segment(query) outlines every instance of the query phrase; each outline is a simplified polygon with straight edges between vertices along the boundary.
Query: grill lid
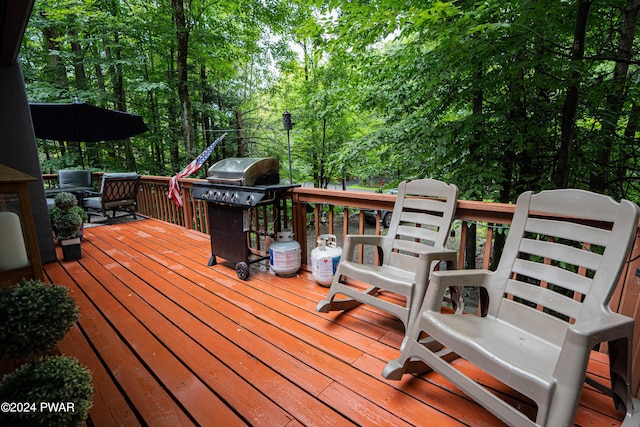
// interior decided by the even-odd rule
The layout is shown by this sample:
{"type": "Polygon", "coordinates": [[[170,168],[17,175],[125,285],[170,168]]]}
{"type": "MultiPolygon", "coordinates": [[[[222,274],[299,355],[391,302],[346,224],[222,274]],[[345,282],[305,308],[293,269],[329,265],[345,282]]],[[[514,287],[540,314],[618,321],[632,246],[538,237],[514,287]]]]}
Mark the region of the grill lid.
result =
{"type": "Polygon", "coordinates": [[[226,158],[216,163],[207,170],[207,180],[211,183],[231,184],[238,185],[250,186],[271,185],[279,183],[279,164],[277,158],[226,158]]]}

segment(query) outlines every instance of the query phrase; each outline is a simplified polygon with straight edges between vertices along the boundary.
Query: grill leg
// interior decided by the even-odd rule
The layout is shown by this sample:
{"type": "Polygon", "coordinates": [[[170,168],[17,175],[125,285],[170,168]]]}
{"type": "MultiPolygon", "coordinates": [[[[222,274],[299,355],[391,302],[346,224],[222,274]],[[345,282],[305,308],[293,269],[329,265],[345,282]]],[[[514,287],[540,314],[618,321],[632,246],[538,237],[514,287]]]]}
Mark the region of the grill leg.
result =
{"type": "Polygon", "coordinates": [[[212,255],[207,265],[210,266],[212,266],[217,264],[216,256],[214,255],[212,255]]]}

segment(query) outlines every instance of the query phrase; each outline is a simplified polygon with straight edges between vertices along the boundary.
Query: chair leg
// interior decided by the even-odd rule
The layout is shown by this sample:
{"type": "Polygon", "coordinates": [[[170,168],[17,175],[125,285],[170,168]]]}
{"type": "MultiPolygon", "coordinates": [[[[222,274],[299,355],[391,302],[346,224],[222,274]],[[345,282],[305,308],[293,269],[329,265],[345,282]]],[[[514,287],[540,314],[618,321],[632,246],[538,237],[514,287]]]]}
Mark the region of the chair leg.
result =
{"type": "Polygon", "coordinates": [[[623,423],[636,426],[640,425],[640,402],[633,397],[631,391],[631,362],[632,358],[631,347],[632,339],[630,333],[626,338],[622,338],[608,342],[609,346],[609,361],[611,388],[607,390],[612,397],[617,410],[622,411],[626,413],[625,419],[623,423]],[[635,424],[630,421],[628,420],[635,420],[635,424]]]}
{"type": "MultiPolygon", "coordinates": [[[[316,308],[316,311],[326,313],[330,311],[342,311],[349,310],[358,306],[362,304],[361,302],[351,298],[345,299],[335,300],[334,298],[336,294],[340,293],[339,288],[337,290],[329,294],[326,299],[319,302],[316,308]]],[[[371,286],[364,293],[371,295],[374,295],[378,292],[379,288],[371,286]]],[[[339,284],[343,287],[345,285],[339,284]]]]}
{"type": "MultiPolygon", "coordinates": [[[[389,361],[383,370],[382,375],[385,379],[400,380],[404,374],[408,373],[420,375],[434,370],[420,358],[412,357],[404,359],[402,357],[389,361]]],[[[442,359],[449,363],[458,358],[459,356],[451,350],[443,348],[442,344],[430,337],[426,337],[417,341],[418,345],[422,346],[432,353],[436,354],[442,359]]],[[[400,350],[405,354],[405,346],[409,344],[406,335],[400,350]]]]}

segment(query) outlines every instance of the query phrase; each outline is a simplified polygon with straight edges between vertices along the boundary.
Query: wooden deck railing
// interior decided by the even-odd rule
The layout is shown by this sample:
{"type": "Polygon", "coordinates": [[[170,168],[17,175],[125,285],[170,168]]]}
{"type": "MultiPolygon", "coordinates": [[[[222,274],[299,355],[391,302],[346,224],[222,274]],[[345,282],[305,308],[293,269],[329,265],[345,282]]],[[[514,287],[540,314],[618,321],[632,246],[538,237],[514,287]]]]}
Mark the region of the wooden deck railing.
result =
{"type": "MultiPolygon", "coordinates": [[[[286,214],[278,216],[280,222],[275,228],[293,228],[295,238],[301,245],[303,268],[307,268],[308,256],[318,235],[327,233],[339,235],[338,244],[342,245],[342,236],[348,234],[383,233],[379,216],[373,225],[366,225],[365,210],[392,210],[395,199],[394,195],[357,191],[345,191],[298,187],[288,193],[288,200],[282,208],[286,214]]],[[[450,239],[450,246],[459,251],[459,268],[490,268],[493,260],[497,260],[500,254],[494,252],[496,239],[503,238],[510,225],[515,206],[510,204],[492,203],[459,200],[454,225],[455,237],[450,239]]],[[[194,182],[205,181],[194,179],[179,179],[184,206],[178,209],[167,197],[169,177],[153,176],[143,176],[138,201],[138,210],[140,214],[176,224],[191,229],[208,233],[206,203],[191,197],[194,182]]],[[[611,302],[612,310],[635,319],[633,362],[633,394],[638,396],[640,389],[640,287],[635,271],[640,269],[640,239],[636,239],[632,252],[611,302]]],[[[256,235],[249,244],[257,250],[264,250],[265,241],[261,239],[272,230],[264,219],[268,214],[263,206],[264,212],[255,214],[256,235]]],[[[55,179],[56,175],[45,175],[45,181],[55,179]]]]}

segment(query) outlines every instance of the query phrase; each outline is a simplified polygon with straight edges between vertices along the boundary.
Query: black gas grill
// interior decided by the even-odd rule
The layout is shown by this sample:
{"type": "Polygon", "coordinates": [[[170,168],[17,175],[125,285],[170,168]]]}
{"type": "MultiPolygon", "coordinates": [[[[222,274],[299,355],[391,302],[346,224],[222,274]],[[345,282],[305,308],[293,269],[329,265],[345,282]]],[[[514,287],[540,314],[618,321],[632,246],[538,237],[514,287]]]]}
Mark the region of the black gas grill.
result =
{"type": "MultiPolygon", "coordinates": [[[[217,255],[234,264],[239,278],[246,280],[249,276],[249,264],[268,258],[266,254],[261,255],[259,249],[250,247],[250,233],[261,234],[256,230],[251,230],[252,215],[257,215],[255,207],[270,205],[277,213],[283,209],[280,205],[283,194],[295,185],[280,185],[278,160],[274,158],[227,158],[213,165],[207,172],[207,183],[194,183],[192,198],[207,201],[208,223],[212,253],[208,265],[217,265],[217,255]]],[[[274,233],[279,231],[279,220],[282,216],[278,214],[273,222],[274,233]]]]}

